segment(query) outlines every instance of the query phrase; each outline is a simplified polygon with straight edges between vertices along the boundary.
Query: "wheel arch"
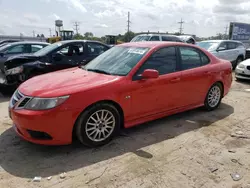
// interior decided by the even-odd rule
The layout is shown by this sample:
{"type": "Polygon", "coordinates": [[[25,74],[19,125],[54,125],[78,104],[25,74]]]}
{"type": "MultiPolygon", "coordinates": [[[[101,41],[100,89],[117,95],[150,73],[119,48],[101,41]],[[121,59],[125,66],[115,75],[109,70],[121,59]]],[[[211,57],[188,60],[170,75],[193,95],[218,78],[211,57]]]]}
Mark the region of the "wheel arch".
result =
{"type": "Polygon", "coordinates": [[[91,104],[82,110],[82,112],[80,113],[75,121],[74,126],[72,132],[72,140],[76,137],[75,130],[76,132],[75,128],[76,130],[76,125],[79,119],[83,112],[87,110],[93,106],[97,104],[105,103],[112,104],[118,111],[121,117],[121,128],[124,128],[124,112],[120,104],[112,100],[102,100],[95,102],[91,104]]]}
{"type": "Polygon", "coordinates": [[[215,84],[220,84],[221,85],[223,97],[224,97],[224,83],[221,81],[216,81],[211,87],[215,84]]]}

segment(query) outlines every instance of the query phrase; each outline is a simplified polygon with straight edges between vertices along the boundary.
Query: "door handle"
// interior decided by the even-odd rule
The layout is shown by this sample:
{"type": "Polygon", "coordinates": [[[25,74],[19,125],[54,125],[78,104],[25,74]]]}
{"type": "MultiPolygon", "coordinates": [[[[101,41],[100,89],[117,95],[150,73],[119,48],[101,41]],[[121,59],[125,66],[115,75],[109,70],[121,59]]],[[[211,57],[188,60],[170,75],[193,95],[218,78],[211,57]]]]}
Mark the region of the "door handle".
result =
{"type": "Polygon", "coordinates": [[[180,78],[175,78],[170,80],[171,83],[175,83],[180,81],[180,78]]]}

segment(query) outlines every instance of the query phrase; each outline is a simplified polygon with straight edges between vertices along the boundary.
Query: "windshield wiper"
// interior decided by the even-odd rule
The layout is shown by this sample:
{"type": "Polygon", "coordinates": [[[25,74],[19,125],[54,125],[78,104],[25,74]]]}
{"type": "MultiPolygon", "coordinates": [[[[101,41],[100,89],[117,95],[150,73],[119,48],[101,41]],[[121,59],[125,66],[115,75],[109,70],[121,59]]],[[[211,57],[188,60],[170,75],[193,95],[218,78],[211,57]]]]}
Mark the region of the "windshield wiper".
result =
{"type": "Polygon", "coordinates": [[[94,72],[99,73],[110,75],[112,74],[103,70],[95,69],[85,69],[85,70],[94,72]]]}

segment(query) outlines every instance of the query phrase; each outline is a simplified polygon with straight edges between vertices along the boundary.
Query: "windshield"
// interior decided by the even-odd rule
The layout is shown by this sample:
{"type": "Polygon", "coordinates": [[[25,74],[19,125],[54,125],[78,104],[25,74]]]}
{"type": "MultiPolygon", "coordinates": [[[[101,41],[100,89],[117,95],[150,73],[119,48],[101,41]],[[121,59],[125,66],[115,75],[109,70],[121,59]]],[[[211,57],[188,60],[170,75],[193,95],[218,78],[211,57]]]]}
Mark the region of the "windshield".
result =
{"type": "Polygon", "coordinates": [[[137,63],[141,60],[144,55],[148,52],[149,48],[131,47],[124,47],[116,46],[105,52],[93,60],[84,67],[85,70],[92,71],[101,73],[105,73],[107,74],[124,76],[128,74],[137,63]]]}
{"type": "Polygon", "coordinates": [[[6,50],[7,48],[11,46],[11,44],[5,43],[0,45],[0,50],[1,52],[6,50]]]}
{"type": "Polygon", "coordinates": [[[219,44],[219,42],[201,42],[197,43],[198,46],[209,51],[213,51],[216,50],[219,44]]]}
{"type": "Polygon", "coordinates": [[[149,41],[150,37],[151,36],[137,36],[131,40],[131,42],[135,42],[144,41],[149,41]]]}
{"type": "Polygon", "coordinates": [[[38,51],[33,54],[36,56],[42,56],[46,55],[50,52],[56,49],[62,45],[62,43],[61,42],[57,42],[57,43],[52,44],[45,47],[38,51]]]}

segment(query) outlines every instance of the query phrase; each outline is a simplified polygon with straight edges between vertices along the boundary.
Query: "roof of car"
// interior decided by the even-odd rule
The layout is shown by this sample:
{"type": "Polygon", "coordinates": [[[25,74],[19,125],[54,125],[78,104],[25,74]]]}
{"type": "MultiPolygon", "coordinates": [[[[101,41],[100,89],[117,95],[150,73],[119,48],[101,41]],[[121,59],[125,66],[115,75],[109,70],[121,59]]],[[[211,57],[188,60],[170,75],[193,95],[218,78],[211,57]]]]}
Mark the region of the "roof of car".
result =
{"type": "Polygon", "coordinates": [[[49,45],[50,43],[35,41],[21,41],[19,42],[14,42],[9,44],[9,45],[22,44],[40,44],[49,45]]]}
{"type": "Polygon", "coordinates": [[[140,34],[135,36],[164,36],[175,37],[179,37],[175,35],[166,34],[154,33],[150,33],[148,34],[140,34]]]}
{"type": "Polygon", "coordinates": [[[200,42],[235,42],[240,43],[240,41],[230,40],[205,40],[200,42]]]}
{"type": "Polygon", "coordinates": [[[58,41],[58,43],[65,44],[71,43],[74,42],[94,42],[102,44],[108,46],[108,45],[99,41],[89,40],[67,40],[63,41],[58,41]]]}
{"type": "Polygon", "coordinates": [[[134,42],[124,43],[117,46],[121,46],[134,47],[136,47],[151,48],[163,46],[169,46],[179,44],[177,45],[191,46],[188,44],[179,42],[175,42],[161,41],[151,41],[153,42],[149,41],[151,42],[145,41],[147,42],[143,41],[145,42],[134,42]]]}

